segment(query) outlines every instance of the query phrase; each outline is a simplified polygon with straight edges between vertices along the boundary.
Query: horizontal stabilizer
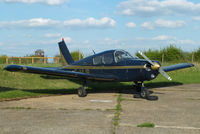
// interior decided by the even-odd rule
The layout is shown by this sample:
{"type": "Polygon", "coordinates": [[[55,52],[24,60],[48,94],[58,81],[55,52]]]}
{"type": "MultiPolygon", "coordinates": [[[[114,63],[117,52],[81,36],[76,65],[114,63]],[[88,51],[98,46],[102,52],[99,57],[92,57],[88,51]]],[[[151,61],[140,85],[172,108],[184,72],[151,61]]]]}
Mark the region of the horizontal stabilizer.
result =
{"type": "Polygon", "coordinates": [[[162,69],[166,72],[167,72],[180,69],[192,67],[195,65],[193,64],[183,63],[181,64],[177,64],[165,67],[162,67],[162,69]]]}

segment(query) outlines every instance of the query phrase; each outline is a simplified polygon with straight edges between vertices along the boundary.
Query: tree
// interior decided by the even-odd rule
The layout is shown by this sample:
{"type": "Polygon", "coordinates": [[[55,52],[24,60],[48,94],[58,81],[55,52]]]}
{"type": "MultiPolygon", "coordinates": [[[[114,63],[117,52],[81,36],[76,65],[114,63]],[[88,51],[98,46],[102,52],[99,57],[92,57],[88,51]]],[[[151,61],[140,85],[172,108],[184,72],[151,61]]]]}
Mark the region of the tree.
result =
{"type": "Polygon", "coordinates": [[[194,52],[194,61],[199,62],[200,62],[200,48],[198,48],[198,50],[194,52]]]}
{"type": "MultiPolygon", "coordinates": [[[[74,51],[70,53],[72,57],[74,60],[75,61],[77,61],[83,58],[83,53],[79,51],[74,51]]],[[[60,59],[60,54],[59,56],[58,54],[54,56],[55,58],[59,57],[60,59]]],[[[59,62],[61,62],[60,60],[59,62]]]]}
{"type": "Polygon", "coordinates": [[[185,58],[183,58],[183,53],[181,49],[176,47],[176,46],[171,45],[165,48],[161,51],[164,55],[165,57],[165,61],[172,62],[181,61],[185,58]]]}
{"type": "MultiPolygon", "coordinates": [[[[144,53],[146,56],[152,60],[156,60],[161,61],[162,59],[162,55],[160,51],[158,50],[153,50],[149,49],[148,51],[144,51],[144,53]]],[[[140,58],[144,58],[138,53],[136,53],[136,57],[137,56],[140,58]]]]}
{"type": "Polygon", "coordinates": [[[79,51],[74,51],[70,53],[72,57],[74,60],[75,61],[77,61],[83,58],[83,54],[79,51]]]}
{"type": "Polygon", "coordinates": [[[5,64],[6,62],[6,58],[9,56],[3,55],[1,56],[0,57],[0,64],[5,64]]]}
{"type": "MultiPolygon", "coordinates": [[[[190,55],[191,57],[191,53],[185,52],[184,52],[179,48],[178,48],[175,46],[171,45],[167,47],[160,50],[153,50],[149,49],[148,51],[144,51],[143,53],[152,60],[155,60],[162,61],[162,56],[164,53],[164,61],[171,62],[177,62],[177,61],[179,62],[184,60],[188,60],[189,58],[190,55]]],[[[138,53],[136,55],[140,58],[144,58],[138,53]]]]}

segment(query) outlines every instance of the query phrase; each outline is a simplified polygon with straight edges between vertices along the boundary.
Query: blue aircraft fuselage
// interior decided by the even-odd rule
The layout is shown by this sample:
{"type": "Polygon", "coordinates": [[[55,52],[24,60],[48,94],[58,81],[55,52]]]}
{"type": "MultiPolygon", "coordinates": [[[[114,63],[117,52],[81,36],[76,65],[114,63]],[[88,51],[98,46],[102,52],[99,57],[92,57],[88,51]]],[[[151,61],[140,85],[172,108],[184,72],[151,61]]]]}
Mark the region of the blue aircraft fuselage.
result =
{"type": "MultiPolygon", "coordinates": [[[[133,57],[128,53],[122,50],[108,50],[110,51],[105,51],[101,53],[90,56],[78,61],[73,63],[73,64],[63,67],[63,70],[65,70],[77,72],[87,73],[95,75],[104,75],[106,76],[113,75],[117,78],[116,79],[111,81],[140,81],[151,80],[156,78],[158,74],[157,70],[148,69],[150,68],[147,68],[152,66],[146,60],[140,59],[136,57],[133,57]],[[123,57],[118,58],[116,57],[120,55],[126,55],[123,57]]],[[[159,65],[161,64],[157,61],[152,61],[158,63],[159,65]]],[[[107,79],[105,79],[105,81],[110,81],[107,79]]]]}

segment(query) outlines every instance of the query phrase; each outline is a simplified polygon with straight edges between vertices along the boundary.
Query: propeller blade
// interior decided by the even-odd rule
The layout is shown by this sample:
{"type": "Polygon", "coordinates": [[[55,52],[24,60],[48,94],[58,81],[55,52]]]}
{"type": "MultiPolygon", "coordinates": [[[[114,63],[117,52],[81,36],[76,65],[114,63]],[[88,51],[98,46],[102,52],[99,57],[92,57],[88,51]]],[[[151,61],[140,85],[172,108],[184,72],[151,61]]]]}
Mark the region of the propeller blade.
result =
{"type": "MultiPolygon", "coordinates": [[[[165,72],[164,71],[161,66],[160,68],[159,66],[158,72],[170,81],[172,80],[170,76],[165,72]]],[[[153,66],[155,66],[155,64],[145,55],[140,51],[137,52],[145,59],[153,66]]]]}
{"type": "Polygon", "coordinates": [[[145,59],[152,65],[154,66],[155,64],[145,55],[140,51],[137,52],[145,59]]]}
{"type": "Polygon", "coordinates": [[[161,67],[160,67],[158,71],[159,71],[160,75],[161,74],[170,81],[172,80],[170,76],[165,72],[164,71],[161,67]]]}

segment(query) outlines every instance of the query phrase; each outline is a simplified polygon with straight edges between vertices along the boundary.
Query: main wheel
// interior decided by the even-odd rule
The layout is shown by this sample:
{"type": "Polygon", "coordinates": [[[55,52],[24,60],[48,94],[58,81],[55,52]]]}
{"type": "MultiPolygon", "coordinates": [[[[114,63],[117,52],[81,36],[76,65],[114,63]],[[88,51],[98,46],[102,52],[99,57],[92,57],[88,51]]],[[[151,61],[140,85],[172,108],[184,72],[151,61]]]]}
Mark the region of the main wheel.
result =
{"type": "Polygon", "coordinates": [[[80,87],[79,89],[78,87],[78,95],[79,97],[83,97],[87,96],[87,93],[84,87],[80,87]]]}
{"type": "Polygon", "coordinates": [[[149,94],[150,96],[149,90],[143,87],[142,88],[140,92],[141,99],[142,98],[149,99],[149,94]]]}
{"type": "Polygon", "coordinates": [[[141,87],[136,85],[135,87],[136,91],[137,92],[141,92],[141,87]]]}

